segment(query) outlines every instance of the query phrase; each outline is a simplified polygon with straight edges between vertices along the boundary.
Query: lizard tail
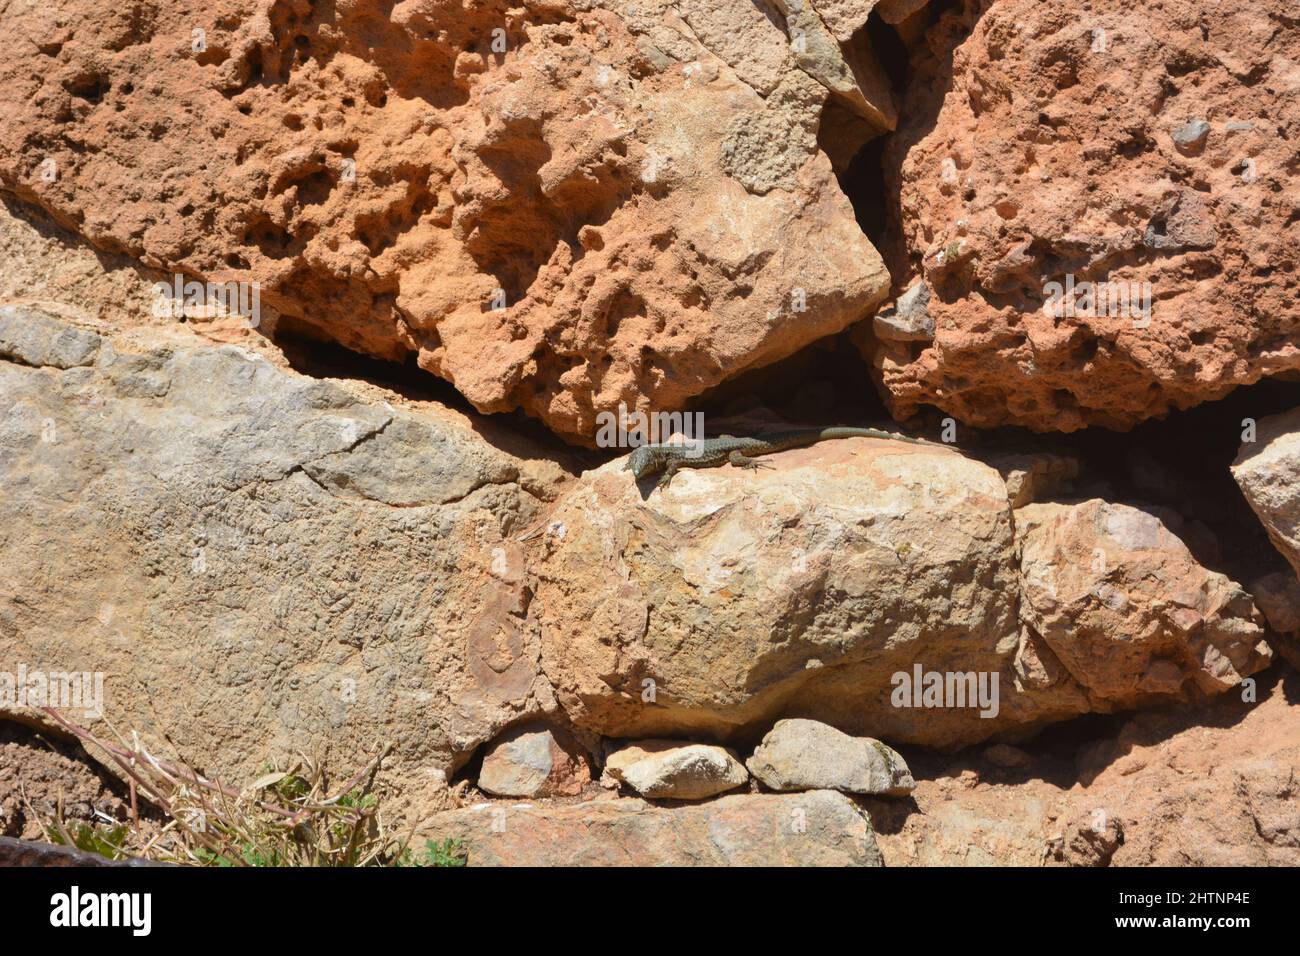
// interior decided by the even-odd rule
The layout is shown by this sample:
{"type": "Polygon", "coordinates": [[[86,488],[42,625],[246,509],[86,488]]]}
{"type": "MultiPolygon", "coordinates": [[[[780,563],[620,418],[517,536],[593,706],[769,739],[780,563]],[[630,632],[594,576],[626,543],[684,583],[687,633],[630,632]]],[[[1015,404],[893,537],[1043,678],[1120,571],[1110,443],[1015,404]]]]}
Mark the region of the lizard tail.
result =
{"type": "Polygon", "coordinates": [[[820,430],[820,440],[826,440],[855,437],[868,437],[885,439],[917,444],[929,444],[925,440],[872,428],[837,426],[820,430]]]}

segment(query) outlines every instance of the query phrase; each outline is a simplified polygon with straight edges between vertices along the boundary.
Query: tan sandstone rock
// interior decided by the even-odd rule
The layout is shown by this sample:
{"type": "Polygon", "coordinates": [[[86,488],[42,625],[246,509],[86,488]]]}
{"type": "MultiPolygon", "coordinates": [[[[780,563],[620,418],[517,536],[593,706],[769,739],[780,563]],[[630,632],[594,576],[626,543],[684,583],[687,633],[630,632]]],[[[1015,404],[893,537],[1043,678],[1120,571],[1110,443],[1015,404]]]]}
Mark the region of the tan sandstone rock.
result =
{"type": "Polygon", "coordinates": [[[175,0],[138,17],[123,9],[56,0],[7,10],[0,32],[0,189],[34,203],[108,253],[128,253],[149,267],[217,282],[256,282],[271,320],[385,359],[407,358],[451,382],[482,412],[523,408],[572,440],[592,444],[598,410],[671,408],[742,370],[774,361],[863,317],[886,293],[890,277],[860,229],[817,139],[827,103],[876,132],[893,125],[889,85],[867,48],[849,41],[868,9],[834,5],[830,28],[810,2],[799,5],[793,23],[746,0],[645,0],[607,5],[586,0],[309,4],[259,0],[175,0]]]}
{"type": "Polygon", "coordinates": [[[610,754],[605,763],[605,775],[612,786],[625,785],[647,799],[700,799],[710,797],[743,785],[749,777],[745,767],[733,751],[719,746],[668,740],[645,740],[627,744],[610,754]]]}
{"type": "Polygon", "coordinates": [[[1256,442],[1243,445],[1231,471],[1246,499],[1265,527],[1273,543],[1300,576],[1300,407],[1282,414],[1268,417],[1257,423],[1256,442]]]}
{"type": "Polygon", "coordinates": [[[828,789],[868,795],[905,796],[911,792],[915,784],[906,763],[898,753],[878,740],[852,737],[818,721],[802,719],[785,719],[777,722],[764,738],[746,764],[755,777],[767,787],[780,791],[828,789]]]}
{"type": "Polygon", "coordinates": [[[1223,692],[1271,663],[1271,650],[1264,641],[1263,620],[1248,593],[1240,585],[1199,565],[1185,546],[1155,515],[1136,508],[1093,499],[1077,504],[1030,504],[1016,513],[1024,583],[1021,617],[1067,674],[1085,690],[1095,708],[1112,709],[1137,706],[1158,696],[1223,692]]]}
{"type": "MultiPolygon", "coordinates": [[[[329,745],[332,763],[357,769],[384,744],[395,746],[384,776],[414,802],[430,806],[450,773],[503,727],[554,706],[526,614],[523,553],[512,537],[541,511],[530,463],[499,451],[453,416],[424,413],[361,397],[342,382],[300,377],[233,347],[176,347],[141,353],[119,351],[110,340],[19,310],[0,313],[0,601],[0,671],[102,672],[104,717],[125,734],[137,729],[150,750],[174,756],[164,736],[206,772],[239,787],[261,775],[268,761],[329,745]]],[[[75,710],[68,716],[102,734],[105,725],[75,710]]]]}
{"type": "Polygon", "coordinates": [[[705,736],[725,742],[759,734],[781,716],[800,714],[852,733],[902,742],[953,747],[1083,713],[1222,692],[1268,664],[1270,656],[1252,600],[1237,584],[1198,565],[1184,545],[1151,514],[1098,501],[1073,505],[1031,504],[1012,511],[1007,484],[995,469],[947,447],[852,438],[769,456],[770,469],[747,471],[730,467],[681,471],[667,490],[638,486],[618,461],[587,473],[553,512],[533,564],[544,667],[566,711],[578,726],[610,736],[705,736]]]}
{"type": "Polygon", "coordinates": [[[492,744],[485,756],[477,782],[479,789],[496,796],[525,797],[573,796],[580,793],[591,780],[590,769],[586,758],[573,740],[547,727],[525,726],[514,730],[492,744]]]}
{"type": "Polygon", "coordinates": [[[437,814],[429,825],[436,839],[457,839],[467,851],[469,866],[881,866],[869,815],[842,794],[830,790],[782,795],[733,795],[694,805],[659,807],[634,798],[599,800],[567,805],[485,804],[437,814]]]}
{"type": "MultiPolygon", "coordinates": [[[[911,742],[950,743],[984,738],[1000,721],[980,718],[976,709],[897,708],[891,704],[892,676],[922,661],[928,670],[1009,671],[1018,639],[1011,517],[1004,484],[994,469],[940,446],[919,446],[878,439],[848,439],[765,457],[773,468],[747,472],[731,467],[681,471],[667,490],[639,487],[618,461],[587,473],[555,510],[534,567],[538,581],[534,607],[542,628],[544,665],[567,712],[581,726],[611,736],[705,736],[724,741],[764,731],[779,717],[796,712],[852,732],[911,742]]],[[[999,720],[1009,720],[1006,700],[999,720]]]]}
{"type": "Polygon", "coordinates": [[[918,48],[897,134],[887,147],[886,178],[898,193],[903,245],[886,254],[900,286],[920,275],[932,289],[933,341],[897,343],[866,336],[864,348],[898,418],[932,404],[975,426],[1018,424],[1038,430],[1074,430],[1091,424],[1123,429],[1154,415],[1221,397],[1236,386],[1300,368],[1300,328],[1292,221],[1300,196],[1292,145],[1300,116],[1300,40],[1290,0],[1229,4],[1198,0],[1100,0],[1086,6],[1031,0],[979,0],[954,7],[918,48]],[[1065,284],[1069,275],[1077,282],[1109,283],[1116,294],[1150,283],[1150,313],[1115,308],[1044,309],[1051,283],[1065,284]],[[1198,119],[1210,127],[1197,148],[1186,154],[1184,129],[1198,119]]]}
{"type": "Polygon", "coordinates": [[[988,462],[1000,472],[1006,484],[1009,504],[1015,509],[1047,497],[1066,493],[1079,472],[1078,460],[1070,456],[1049,452],[1021,452],[1017,453],[998,453],[989,457],[988,462]]]}

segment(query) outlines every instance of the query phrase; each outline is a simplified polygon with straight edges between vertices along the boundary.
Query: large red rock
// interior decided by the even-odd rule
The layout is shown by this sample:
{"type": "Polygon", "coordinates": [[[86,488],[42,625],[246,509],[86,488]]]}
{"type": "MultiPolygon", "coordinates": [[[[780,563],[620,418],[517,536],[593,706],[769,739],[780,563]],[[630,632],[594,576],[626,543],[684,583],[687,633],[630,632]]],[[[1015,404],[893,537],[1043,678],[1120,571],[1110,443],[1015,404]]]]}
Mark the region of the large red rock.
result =
{"type": "Polygon", "coordinates": [[[852,44],[852,9],[823,22],[810,5],[799,5],[790,24],[744,0],[644,0],[607,10],[584,0],[349,2],[316,5],[304,0],[175,0],[159,5],[51,2],[7,10],[0,26],[0,189],[38,204],[105,251],[128,253],[148,265],[210,280],[260,282],[262,305],[282,323],[382,358],[408,359],[449,380],[482,412],[524,409],[574,440],[592,443],[598,409],[669,409],[743,369],[774,361],[863,317],[886,293],[888,273],[860,229],[817,138],[825,105],[877,132],[895,122],[889,87],[867,49],[852,44]]]}
{"type": "Polygon", "coordinates": [[[863,328],[864,347],[898,417],[929,403],[975,425],[1017,424],[1040,430],[1072,430],[1093,424],[1123,429],[1152,416],[1222,396],[1236,386],[1300,369],[1300,319],[1296,281],[1297,139],[1300,128],[1300,26],[1291,0],[1220,4],[1211,0],[1097,0],[1086,7],[1026,0],[972,0],[945,17],[913,59],[915,73],[886,162],[886,173],[898,195],[902,242],[889,263],[897,281],[922,277],[930,290],[931,341],[879,340],[863,328]],[[1150,316],[1107,306],[1100,315],[1046,313],[1047,286],[1069,276],[1081,281],[1151,285],[1150,316]]]}

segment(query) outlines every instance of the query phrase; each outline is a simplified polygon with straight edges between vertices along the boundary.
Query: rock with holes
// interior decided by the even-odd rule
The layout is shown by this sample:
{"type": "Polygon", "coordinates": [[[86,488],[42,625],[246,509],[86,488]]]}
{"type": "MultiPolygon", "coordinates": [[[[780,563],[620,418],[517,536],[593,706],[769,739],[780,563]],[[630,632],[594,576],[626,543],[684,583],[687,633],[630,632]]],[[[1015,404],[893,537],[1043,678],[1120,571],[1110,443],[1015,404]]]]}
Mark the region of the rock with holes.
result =
{"type": "Polygon", "coordinates": [[[841,167],[859,143],[894,126],[891,89],[863,30],[870,5],[790,4],[787,16],[745,0],[639,0],[634,4],[573,0],[321,4],[176,0],[136,17],[131,8],[53,0],[8,11],[0,28],[0,189],[38,205],[105,251],[129,253],[146,265],[206,281],[257,283],[268,330],[302,331],[384,359],[409,360],[448,380],[484,413],[522,408],[571,440],[593,444],[600,410],[670,408],[745,369],[774,361],[861,318],[888,293],[889,275],[858,224],[818,137],[827,113],[826,141],[847,141],[841,167]]]}
{"type": "Polygon", "coordinates": [[[1122,430],[1151,417],[1223,396],[1237,386],[1300,370],[1300,314],[1293,237],[1300,187],[1294,172],[1294,136],[1277,132],[1300,127],[1300,37],[1291,0],[1228,4],[1194,0],[1099,0],[1082,19],[1073,5],[1021,0],[979,0],[949,8],[912,51],[912,73],[885,161],[888,191],[898,195],[901,237],[883,250],[899,285],[923,279],[932,290],[933,340],[901,343],[858,336],[897,418],[932,404],[968,424],[1068,431],[1094,425],[1122,430]]]}
{"type": "Polygon", "coordinates": [[[869,814],[837,791],[817,791],[797,794],[737,794],[693,805],[657,806],[635,798],[597,800],[574,804],[483,804],[436,814],[427,826],[436,840],[456,839],[467,854],[468,866],[882,866],[869,814]]]}
{"type": "MultiPolygon", "coordinates": [[[[517,533],[535,519],[555,484],[541,463],[499,452],[456,415],[426,403],[423,411],[384,401],[381,390],[303,377],[233,347],[182,345],[139,354],[120,350],[108,337],[14,310],[2,310],[0,332],[8,358],[0,360],[0,656],[5,672],[102,674],[102,700],[54,699],[74,720],[99,733],[139,731],[144,746],[167,757],[179,753],[215,777],[240,787],[261,775],[267,762],[329,747],[330,767],[343,778],[360,769],[383,745],[393,745],[382,775],[412,804],[429,806],[449,774],[504,727],[552,706],[553,699],[538,669],[539,644],[524,620],[528,599],[517,533]],[[64,362],[71,341],[78,356],[94,356],[89,365],[64,362]]],[[[3,712],[36,719],[40,699],[8,697],[3,712]]]]}
{"type": "Polygon", "coordinates": [[[733,751],[719,746],[668,740],[644,740],[626,744],[610,754],[606,761],[603,782],[616,788],[621,783],[645,798],[652,799],[702,799],[739,787],[748,780],[748,772],[733,751]]]}
{"type": "Polygon", "coordinates": [[[531,797],[573,796],[581,792],[591,779],[587,759],[576,743],[566,735],[544,726],[525,726],[514,730],[492,744],[484,758],[477,782],[479,789],[496,796],[531,797]]]}
{"type": "Polygon", "coordinates": [[[850,736],[826,724],[806,719],[779,720],[766,735],[746,764],[757,779],[768,788],[780,791],[827,789],[859,794],[901,797],[910,793],[916,785],[902,756],[880,741],[871,738],[850,736]]]}

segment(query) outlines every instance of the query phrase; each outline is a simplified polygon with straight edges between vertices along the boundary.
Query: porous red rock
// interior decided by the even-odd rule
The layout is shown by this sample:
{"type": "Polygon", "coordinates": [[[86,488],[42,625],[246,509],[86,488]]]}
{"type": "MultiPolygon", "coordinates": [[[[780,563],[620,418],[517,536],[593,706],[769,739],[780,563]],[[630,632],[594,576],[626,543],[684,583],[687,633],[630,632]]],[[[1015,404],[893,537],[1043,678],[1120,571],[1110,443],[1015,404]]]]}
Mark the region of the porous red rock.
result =
{"type": "Polygon", "coordinates": [[[1291,0],[1220,4],[1202,0],[1099,0],[1084,7],[1033,0],[971,0],[944,17],[920,48],[885,166],[891,192],[897,190],[902,246],[886,254],[900,288],[918,274],[931,287],[932,341],[891,343],[862,331],[865,350],[898,418],[932,404],[970,424],[1068,431],[1092,425],[1123,429],[1147,418],[1222,396],[1236,386],[1300,368],[1300,309],[1297,305],[1296,209],[1300,207],[1295,147],[1300,128],[1300,31],[1291,0]],[[1045,313],[1049,284],[1069,277],[1128,291],[1150,283],[1150,316],[1114,301],[1096,315],[1045,313]]]}
{"type": "Polygon", "coordinates": [[[0,30],[0,189],[39,205],[104,250],[131,254],[146,265],[218,282],[254,282],[279,323],[385,359],[410,359],[453,383],[482,412],[524,409],[573,440],[592,443],[598,410],[671,408],[746,368],[774,361],[863,317],[886,293],[888,278],[817,142],[825,104],[877,131],[895,121],[890,90],[868,49],[852,42],[853,11],[836,7],[828,27],[809,3],[799,6],[798,28],[744,0],[648,0],[606,8],[587,0],[312,4],[301,0],[183,0],[147,7],[53,1],[6,11],[0,30]]]}

